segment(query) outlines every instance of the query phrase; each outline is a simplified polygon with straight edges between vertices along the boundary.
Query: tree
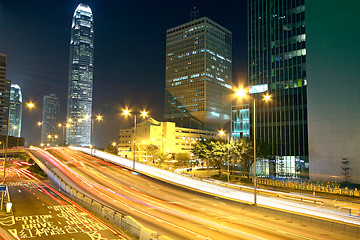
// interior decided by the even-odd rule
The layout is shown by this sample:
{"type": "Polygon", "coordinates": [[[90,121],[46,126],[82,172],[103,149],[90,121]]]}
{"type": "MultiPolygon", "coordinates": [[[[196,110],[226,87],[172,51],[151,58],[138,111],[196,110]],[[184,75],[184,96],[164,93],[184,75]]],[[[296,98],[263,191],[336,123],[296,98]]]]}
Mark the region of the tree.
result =
{"type": "Polygon", "coordinates": [[[210,141],[211,147],[211,152],[213,157],[210,159],[210,163],[212,166],[217,168],[220,169],[220,173],[218,174],[221,174],[221,166],[227,161],[228,157],[228,148],[229,150],[228,144],[223,141],[212,141],[211,143],[210,141]]]}
{"type": "Polygon", "coordinates": [[[188,166],[190,159],[190,155],[187,153],[177,153],[176,155],[176,159],[178,162],[180,167],[181,166],[188,166]]]}
{"type": "Polygon", "coordinates": [[[192,153],[200,159],[205,160],[207,167],[208,167],[210,159],[211,159],[212,155],[212,150],[211,141],[207,141],[201,140],[203,141],[197,141],[194,145],[193,150],[192,148],[192,153]]]}
{"type": "Polygon", "coordinates": [[[159,146],[152,144],[150,144],[146,149],[147,155],[151,157],[152,162],[155,163],[156,156],[157,156],[160,150],[159,146]]]}
{"type": "Polygon", "coordinates": [[[117,147],[111,144],[107,145],[107,146],[104,151],[110,153],[117,155],[118,154],[118,150],[117,147]]]}
{"type": "Polygon", "coordinates": [[[247,174],[248,178],[250,178],[250,169],[254,161],[253,160],[253,142],[248,138],[241,138],[236,141],[231,141],[230,153],[232,157],[235,161],[239,162],[247,174]]]}
{"type": "Polygon", "coordinates": [[[155,160],[159,165],[165,161],[169,156],[169,154],[168,153],[160,152],[160,151],[156,154],[155,159],[155,160]]]}
{"type": "MultiPolygon", "coordinates": [[[[254,148],[253,141],[248,138],[241,138],[236,141],[232,141],[231,143],[230,150],[232,158],[239,162],[247,174],[248,178],[250,178],[250,169],[254,162],[254,148]]],[[[266,142],[262,141],[257,141],[256,147],[256,151],[257,159],[274,159],[274,157],[271,153],[271,145],[266,142]]]]}

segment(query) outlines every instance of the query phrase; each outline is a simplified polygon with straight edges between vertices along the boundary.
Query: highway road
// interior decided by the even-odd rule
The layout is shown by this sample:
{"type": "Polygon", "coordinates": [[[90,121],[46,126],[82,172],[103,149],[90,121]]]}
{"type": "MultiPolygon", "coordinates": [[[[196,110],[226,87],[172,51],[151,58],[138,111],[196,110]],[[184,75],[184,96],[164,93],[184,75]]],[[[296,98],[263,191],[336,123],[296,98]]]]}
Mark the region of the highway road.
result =
{"type": "Polygon", "coordinates": [[[245,211],[240,203],[192,191],[153,179],[78,151],[71,150],[67,148],[53,148],[51,152],[56,158],[42,150],[36,149],[30,150],[39,157],[50,162],[63,172],[65,178],[74,182],[83,191],[107,205],[133,217],[145,226],[173,239],[219,239],[223,240],[232,239],[342,239],[353,239],[343,235],[308,226],[304,224],[300,225],[283,219],[245,211]]]}
{"type": "Polygon", "coordinates": [[[29,171],[23,167],[14,165],[14,167],[7,168],[7,183],[13,205],[13,212],[10,214],[0,213],[0,226],[2,229],[1,239],[55,239],[63,240],[67,239],[72,240],[77,239],[82,240],[127,239],[131,239],[119,230],[112,227],[89,212],[47,184],[36,177],[29,171]]]}

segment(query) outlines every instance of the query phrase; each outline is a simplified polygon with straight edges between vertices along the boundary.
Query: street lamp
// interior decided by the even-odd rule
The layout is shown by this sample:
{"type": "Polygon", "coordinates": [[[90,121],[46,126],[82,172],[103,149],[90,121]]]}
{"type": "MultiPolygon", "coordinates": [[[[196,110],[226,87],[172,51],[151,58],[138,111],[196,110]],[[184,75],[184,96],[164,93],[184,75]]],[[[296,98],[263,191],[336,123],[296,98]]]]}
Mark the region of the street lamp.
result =
{"type": "MultiPolygon", "coordinates": [[[[254,171],[254,204],[256,207],[257,203],[257,194],[256,190],[257,186],[256,164],[256,100],[257,100],[256,96],[250,98],[253,98],[253,133],[254,151],[254,162],[253,164],[254,168],[253,172],[254,171]]],[[[236,91],[236,95],[240,98],[242,98],[246,96],[248,96],[245,91],[246,90],[240,89],[236,91]]],[[[270,95],[267,94],[263,96],[263,100],[266,101],[270,101],[270,95]]],[[[262,93],[260,92],[255,92],[258,93],[262,93]]]]}
{"type": "Polygon", "coordinates": [[[30,110],[31,109],[35,107],[35,104],[31,102],[29,102],[28,104],[27,102],[27,106],[30,110]]]}
{"type": "MultiPolygon", "coordinates": [[[[100,115],[95,116],[91,117],[91,142],[90,147],[91,151],[91,155],[93,155],[93,147],[94,149],[93,142],[93,134],[94,122],[95,120],[99,122],[102,121],[102,116],[100,115]]],[[[90,117],[86,116],[85,115],[85,120],[86,120],[90,117]]]]}
{"type": "MultiPolygon", "coordinates": [[[[13,127],[13,132],[14,138],[16,134],[15,135],[15,130],[19,129],[18,128],[15,124],[13,127]]],[[[17,148],[19,145],[19,136],[17,136],[17,148]]]]}
{"type": "Polygon", "coordinates": [[[58,126],[60,129],[62,126],[62,143],[65,147],[66,144],[65,143],[65,128],[69,128],[70,126],[70,124],[68,123],[59,123],[58,126]]]}
{"type": "MultiPolygon", "coordinates": [[[[134,147],[133,152],[133,170],[135,170],[135,160],[136,148],[135,150],[136,146],[135,144],[136,136],[136,119],[137,115],[138,114],[134,113],[134,132],[133,136],[134,134],[133,149],[134,147]]],[[[144,119],[147,115],[147,113],[144,109],[139,115],[143,117],[144,119]]],[[[131,114],[129,110],[127,109],[126,110],[125,109],[123,113],[126,117],[127,116],[131,114]]]]}
{"type": "MultiPolygon", "coordinates": [[[[227,157],[227,173],[228,171],[227,178],[228,183],[229,181],[230,176],[229,161],[229,152],[227,151],[228,156],[227,157]]],[[[224,130],[220,130],[219,133],[220,137],[222,138],[223,135],[225,135],[225,131],[224,130]]],[[[229,134],[227,134],[227,142],[229,145],[229,134]]]]}

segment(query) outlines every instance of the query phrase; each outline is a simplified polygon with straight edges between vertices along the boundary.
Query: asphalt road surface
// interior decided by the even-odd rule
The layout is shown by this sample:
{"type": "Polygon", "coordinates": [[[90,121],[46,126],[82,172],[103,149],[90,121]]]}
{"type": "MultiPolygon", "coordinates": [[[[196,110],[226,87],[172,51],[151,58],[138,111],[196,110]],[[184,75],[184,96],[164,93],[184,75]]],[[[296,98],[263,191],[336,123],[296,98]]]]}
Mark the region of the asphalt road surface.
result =
{"type": "Polygon", "coordinates": [[[0,234],[10,236],[14,239],[59,239],[63,240],[67,239],[72,240],[99,240],[110,239],[112,240],[129,239],[125,234],[109,225],[105,222],[96,217],[68,198],[37,178],[24,168],[7,168],[7,183],[13,207],[13,214],[0,213],[0,226],[5,234],[0,234]]]}

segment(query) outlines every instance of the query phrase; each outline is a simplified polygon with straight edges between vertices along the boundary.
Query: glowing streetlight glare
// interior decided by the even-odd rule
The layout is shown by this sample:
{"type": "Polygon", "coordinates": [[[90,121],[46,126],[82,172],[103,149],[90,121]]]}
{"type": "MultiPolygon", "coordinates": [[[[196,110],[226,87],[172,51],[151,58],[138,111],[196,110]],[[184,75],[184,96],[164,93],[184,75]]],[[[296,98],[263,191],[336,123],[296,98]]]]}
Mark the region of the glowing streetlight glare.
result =
{"type": "Polygon", "coordinates": [[[13,128],[15,131],[18,127],[14,125],[13,128]]]}
{"type": "Polygon", "coordinates": [[[46,136],[50,139],[52,136],[50,135],[46,136]]]}
{"type": "Polygon", "coordinates": [[[130,114],[130,111],[127,109],[126,108],[123,112],[124,115],[126,116],[130,114]]]}
{"type": "Polygon", "coordinates": [[[54,138],[57,139],[58,137],[58,135],[55,135],[54,138]]]}
{"type": "Polygon", "coordinates": [[[35,107],[34,103],[30,102],[28,104],[27,102],[27,107],[31,109],[35,107]]]}
{"type": "Polygon", "coordinates": [[[97,121],[101,121],[102,120],[102,116],[101,115],[97,115],[96,118],[97,121]]]}
{"type": "Polygon", "coordinates": [[[116,146],[116,142],[112,142],[112,146],[116,146]]]}
{"type": "Polygon", "coordinates": [[[265,95],[264,98],[265,101],[269,101],[270,99],[270,95],[265,95]]]}
{"type": "Polygon", "coordinates": [[[40,122],[37,122],[37,125],[40,126],[42,125],[42,122],[38,121],[40,122]]]}
{"type": "Polygon", "coordinates": [[[219,133],[220,136],[222,136],[226,133],[225,132],[224,130],[220,130],[219,133]]]}
{"type": "Polygon", "coordinates": [[[40,146],[43,147],[44,145],[44,143],[41,143],[40,146]]]}
{"type": "Polygon", "coordinates": [[[66,124],[66,128],[70,127],[70,124],[66,124]]]}
{"type": "Polygon", "coordinates": [[[241,89],[236,90],[236,95],[240,98],[242,98],[246,96],[246,93],[244,89],[240,88],[241,89]]]}
{"type": "Polygon", "coordinates": [[[70,118],[66,121],[70,122],[74,121],[70,118]]]}
{"type": "Polygon", "coordinates": [[[60,123],[59,122],[58,127],[62,127],[62,124],[60,123]]]}
{"type": "Polygon", "coordinates": [[[142,111],[141,114],[142,117],[146,117],[147,116],[147,112],[146,111],[142,111]]]}

